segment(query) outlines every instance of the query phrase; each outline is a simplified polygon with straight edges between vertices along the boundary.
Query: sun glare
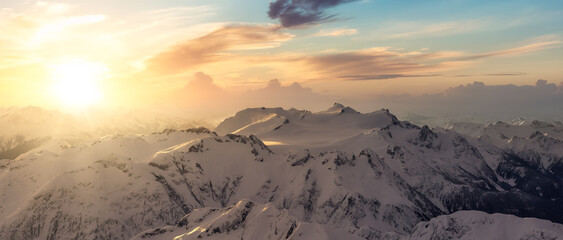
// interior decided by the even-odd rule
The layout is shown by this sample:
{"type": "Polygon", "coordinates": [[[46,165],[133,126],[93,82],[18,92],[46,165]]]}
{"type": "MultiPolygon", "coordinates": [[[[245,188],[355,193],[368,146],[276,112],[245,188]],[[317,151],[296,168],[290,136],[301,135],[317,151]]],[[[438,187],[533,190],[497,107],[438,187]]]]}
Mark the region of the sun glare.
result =
{"type": "Polygon", "coordinates": [[[94,105],[100,102],[102,96],[102,92],[99,85],[101,80],[106,77],[108,70],[102,63],[95,63],[79,60],[74,61],[69,61],[50,66],[51,77],[53,82],[52,91],[55,97],[63,104],[69,106],[89,106],[94,105]]]}

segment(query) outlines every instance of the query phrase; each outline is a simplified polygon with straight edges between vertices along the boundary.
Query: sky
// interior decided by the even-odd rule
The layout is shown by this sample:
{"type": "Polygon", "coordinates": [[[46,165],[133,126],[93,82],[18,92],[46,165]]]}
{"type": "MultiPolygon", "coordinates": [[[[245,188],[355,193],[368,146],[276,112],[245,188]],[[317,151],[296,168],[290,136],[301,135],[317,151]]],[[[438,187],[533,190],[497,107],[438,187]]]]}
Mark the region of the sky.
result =
{"type": "MultiPolygon", "coordinates": [[[[471,0],[430,1],[396,0],[197,0],[49,1],[3,0],[0,6],[0,107],[31,105],[54,109],[78,109],[90,106],[105,107],[176,109],[198,113],[206,112],[231,113],[244,107],[275,106],[303,108],[316,110],[328,107],[335,101],[353,104],[365,112],[384,107],[419,113],[430,110],[430,106],[439,109],[454,109],[461,104],[491,105],[486,112],[515,108],[508,115],[563,116],[563,110],[559,106],[563,88],[563,0],[530,1],[512,0],[487,1],[471,0]],[[481,101],[486,94],[488,101],[513,105],[488,104],[481,101]],[[528,102],[524,111],[515,104],[528,102]],[[458,105],[443,106],[445,102],[454,102],[458,105]],[[457,95],[465,97],[452,101],[457,95]]],[[[473,110],[464,110],[466,114],[480,114],[473,110]]]]}

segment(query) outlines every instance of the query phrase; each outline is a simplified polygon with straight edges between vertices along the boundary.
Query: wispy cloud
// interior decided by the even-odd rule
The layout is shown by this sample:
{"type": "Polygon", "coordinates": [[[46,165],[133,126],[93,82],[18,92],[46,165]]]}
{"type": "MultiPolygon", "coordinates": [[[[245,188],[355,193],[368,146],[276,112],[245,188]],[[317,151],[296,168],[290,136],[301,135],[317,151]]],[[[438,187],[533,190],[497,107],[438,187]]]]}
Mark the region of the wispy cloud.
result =
{"type": "Polygon", "coordinates": [[[563,44],[563,41],[544,41],[542,42],[531,43],[525,45],[507,49],[496,51],[492,51],[478,54],[474,54],[458,58],[458,60],[474,60],[491,57],[506,56],[516,56],[535,52],[547,49],[559,47],[563,44]]]}
{"type": "Polygon", "coordinates": [[[521,72],[511,72],[507,73],[496,73],[478,74],[469,74],[455,75],[451,77],[468,77],[483,76],[502,77],[521,76],[527,75],[527,73],[521,72]]]}
{"type": "Polygon", "coordinates": [[[239,24],[226,26],[205,35],[171,47],[167,51],[159,53],[147,61],[147,71],[161,74],[168,73],[177,73],[188,70],[192,67],[212,62],[222,61],[232,56],[225,52],[230,51],[256,49],[261,49],[277,47],[282,43],[291,39],[294,35],[280,32],[278,25],[244,25],[239,24]]]}
{"type": "Polygon", "coordinates": [[[528,73],[518,72],[516,73],[494,73],[484,74],[487,76],[522,76],[527,74],[528,73]]]}
{"type": "Polygon", "coordinates": [[[334,29],[330,30],[321,30],[317,33],[312,36],[331,37],[336,37],[343,36],[354,35],[358,33],[357,29],[334,29]]]}
{"type": "Polygon", "coordinates": [[[41,59],[46,58],[45,53],[55,50],[45,46],[52,42],[59,41],[63,38],[69,36],[69,30],[80,30],[86,25],[91,25],[103,22],[107,19],[107,16],[102,14],[67,14],[72,7],[64,4],[42,2],[38,2],[25,11],[17,11],[13,9],[0,9],[0,45],[0,57],[3,63],[0,68],[6,68],[35,63],[41,59]]]}
{"type": "Polygon", "coordinates": [[[105,21],[107,18],[107,16],[100,14],[95,14],[97,15],[92,15],[74,16],[57,19],[49,23],[44,24],[36,33],[34,37],[35,39],[40,40],[48,38],[50,34],[55,34],[64,30],[67,28],[80,25],[87,24],[99,23],[105,21]]]}
{"type": "MultiPolygon", "coordinates": [[[[469,67],[478,64],[478,60],[500,56],[512,57],[539,51],[560,46],[562,41],[548,41],[544,42],[530,43],[522,46],[500,50],[475,54],[453,51],[439,51],[435,52],[423,51],[409,51],[401,49],[395,49],[388,47],[380,47],[348,51],[338,51],[306,56],[302,55],[273,56],[269,59],[261,59],[262,62],[275,61],[284,61],[288,68],[298,71],[305,72],[314,79],[353,80],[359,81],[372,80],[385,80],[403,78],[445,77],[450,76],[444,73],[469,67]]],[[[521,76],[528,73],[521,72],[496,73],[478,74],[478,76],[487,76],[491,77],[498,76],[521,76]]],[[[463,77],[467,75],[453,75],[457,77],[463,77]]]]}
{"type": "MultiPolygon", "coordinates": [[[[322,81],[359,81],[425,78],[434,77],[462,77],[466,75],[455,75],[455,71],[479,64],[480,60],[500,56],[516,56],[558,46],[562,42],[554,40],[543,42],[530,43],[517,47],[481,53],[470,53],[459,51],[432,51],[425,49],[414,51],[389,47],[378,47],[345,51],[341,50],[306,53],[287,51],[279,53],[270,53],[266,54],[242,50],[264,48],[273,48],[279,46],[284,42],[291,40],[295,36],[281,32],[279,26],[273,25],[235,25],[222,28],[202,36],[171,47],[167,50],[156,55],[147,61],[147,70],[156,74],[170,75],[200,71],[212,71],[222,79],[229,74],[233,76],[235,72],[240,76],[258,68],[268,69],[261,72],[266,76],[315,82],[322,81]]],[[[520,72],[479,73],[478,76],[495,77],[521,76],[527,74],[520,72]]]]}
{"type": "Polygon", "coordinates": [[[39,8],[43,11],[49,14],[61,14],[67,12],[71,9],[71,6],[67,4],[55,2],[39,1],[37,1],[35,5],[35,6],[39,8]]]}
{"type": "Polygon", "coordinates": [[[450,35],[474,31],[486,26],[486,21],[480,20],[468,20],[464,21],[455,21],[436,23],[429,23],[427,24],[415,22],[391,23],[387,29],[380,30],[383,39],[411,38],[416,37],[432,37],[450,35]]]}
{"type": "Polygon", "coordinates": [[[419,77],[438,76],[434,73],[458,68],[464,65],[462,62],[450,62],[445,59],[438,59],[436,55],[418,52],[396,50],[386,47],[374,48],[329,54],[325,54],[304,58],[302,65],[309,67],[309,70],[334,79],[355,80],[379,80],[410,77],[419,77]]]}
{"type": "MultiPolygon", "coordinates": [[[[70,4],[47,1],[38,1],[22,9],[0,8],[0,56],[13,55],[42,58],[49,58],[53,55],[64,55],[69,54],[86,56],[97,54],[90,52],[94,49],[111,52],[115,60],[116,54],[120,57],[127,55],[128,60],[119,59],[123,62],[131,61],[132,56],[137,58],[159,51],[162,45],[167,46],[181,39],[185,39],[199,35],[217,27],[210,24],[198,24],[205,17],[211,15],[214,9],[207,5],[188,7],[176,7],[160,9],[154,9],[128,13],[120,15],[108,15],[104,13],[97,13],[85,8],[87,3],[78,2],[70,4]],[[199,27],[206,30],[195,29],[199,27]],[[64,48],[57,47],[64,45],[64,48]]],[[[95,57],[101,57],[100,53],[95,57]]]]}
{"type": "Polygon", "coordinates": [[[379,75],[354,75],[340,76],[339,78],[347,80],[361,81],[366,80],[383,80],[399,78],[404,78],[425,77],[431,77],[440,76],[440,74],[436,74],[416,75],[396,74],[381,74],[379,75]]]}

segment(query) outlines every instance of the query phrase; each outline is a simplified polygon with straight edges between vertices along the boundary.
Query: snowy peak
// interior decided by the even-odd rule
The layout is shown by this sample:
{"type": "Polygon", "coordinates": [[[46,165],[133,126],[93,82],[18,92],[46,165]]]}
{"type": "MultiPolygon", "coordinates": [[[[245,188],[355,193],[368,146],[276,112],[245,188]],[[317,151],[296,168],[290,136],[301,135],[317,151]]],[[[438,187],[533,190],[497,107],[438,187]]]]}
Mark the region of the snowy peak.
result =
{"type": "Polygon", "coordinates": [[[555,125],[544,121],[543,121],[536,120],[532,121],[530,125],[535,128],[552,128],[556,127],[555,125]]]}
{"type": "Polygon", "coordinates": [[[263,132],[272,130],[287,120],[288,121],[295,119],[300,119],[311,113],[308,111],[303,111],[294,109],[286,110],[279,108],[266,108],[262,107],[260,108],[249,108],[238,112],[232,117],[227,118],[217,126],[215,130],[218,134],[223,135],[230,133],[243,134],[249,134],[263,132]]]}
{"type": "Polygon", "coordinates": [[[463,134],[469,135],[473,137],[481,137],[490,138],[491,140],[498,141],[507,140],[513,137],[527,137],[537,131],[545,134],[551,137],[560,139],[563,138],[563,125],[557,121],[542,121],[534,120],[532,121],[520,119],[508,123],[500,121],[492,124],[486,124],[462,122],[449,123],[445,125],[445,129],[450,129],[463,134]]]}
{"type": "Polygon", "coordinates": [[[488,214],[483,212],[471,211],[461,211],[448,215],[440,216],[427,222],[419,223],[414,231],[409,235],[396,238],[402,240],[416,240],[447,239],[474,240],[520,239],[536,240],[551,239],[557,239],[563,236],[563,225],[554,223],[549,221],[532,218],[519,218],[511,215],[499,214],[488,214]]]}
{"type": "Polygon", "coordinates": [[[468,124],[453,124],[448,127],[453,130],[467,136],[476,137],[481,144],[495,147],[501,149],[511,156],[515,156],[523,162],[532,163],[530,166],[541,172],[551,172],[555,169],[561,169],[563,165],[563,140],[563,127],[559,122],[555,121],[551,122],[519,120],[511,124],[503,122],[498,122],[490,125],[468,124]]]}
{"type": "Polygon", "coordinates": [[[425,147],[431,149],[435,147],[439,148],[439,144],[438,147],[434,142],[438,137],[438,135],[432,131],[429,127],[425,125],[421,128],[416,137],[411,140],[410,142],[416,145],[425,147]]]}
{"type": "Polygon", "coordinates": [[[385,128],[393,125],[397,125],[403,127],[417,127],[407,122],[401,122],[392,114],[387,110],[384,109],[370,113],[362,114],[352,108],[344,106],[336,102],[335,105],[327,111],[312,113],[307,111],[289,110],[284,110],[280,108],[260,108],[246,109],[227,119],[217,126],[216,131],[220,134],[234,133],[247,135],[254,134],[268,142],[272,142],[278,145],[287,145],[294,146],[298,145],[311,146],[316,146],[329,144],[375,128],[385,128]]]}
{"type": "Polygon", "coordinates": [[[530,123],[514,125],[502,122],[498,122],[494,124],[489,125],[483,129],[482,135],[496,141],[502,140],[506,140],[510,139],[514,137],[521,137],[525,138],[530,136],[536,132],[544,133],[544,134],[553,138],[562,139],[563,137],[563,126],[535,120],[530,123]]]}
{"type": "Polygon", "coordinates": [[[329,112],[340,111],[345,108],[345,106],[339,103],[334,103],[334,105],[330,108],[325,111],[329,112]]]}
{"type": "Polygon", "coordinates": [[[360,113],[358,112],[354,109],[348,106],[345,106],[339,103],[334,103],[334,105],[330,108],[323,112],[327,113],[331,113],[346,114],[356,114],[360,113]]]}
{"type": "Polygon", "coordinates": [[[358,112],[354,109],[350,107],[346,107],[340,110],[340,114],[359,114],[359,112],[358,112]]]}

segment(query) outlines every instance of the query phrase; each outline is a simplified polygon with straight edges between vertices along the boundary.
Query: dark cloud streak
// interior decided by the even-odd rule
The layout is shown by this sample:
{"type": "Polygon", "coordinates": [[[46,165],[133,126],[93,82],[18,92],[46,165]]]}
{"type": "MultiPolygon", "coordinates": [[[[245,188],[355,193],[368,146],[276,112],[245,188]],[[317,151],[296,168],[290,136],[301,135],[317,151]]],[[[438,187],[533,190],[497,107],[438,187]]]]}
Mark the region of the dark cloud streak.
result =
{"type": "Polygon", "coordinates": [[[487,76],[520,76],[528,74],[526,73],[494,73],[490,74],[484,74],[487,76]]]}
{"type": "Polygon", "coordinates": [[[278,19],[283,27],[290,28],[301,27],[324,22],[334,19],[335,15],[329,15],[325,13],[325,10],[343,4],[357,1],[359,0],[277,0],[270,3],[268,15],[271,19],[278,19]]]}
{"type": "Polygon", "coordinates": [[[467,77],[484,76],[503,76],[507,77],[514,76],[522,76],[527,75],[527,73],[519,72],[516,72],[512,73],[497,73],[479,74],[473,74],[455,75],[451,77],[467,77]]]}
{"type": "Polygon", "coordinates": [[[378,80],[383,80],[399,78],[403,78],[422,77],[429,77],[442,76],[438,74],[421,75],[417,75],[397,74],[382,74],[380,75],[352,75],[340,76],[339,78],[352,81],[357,81],[378,80]]]}

